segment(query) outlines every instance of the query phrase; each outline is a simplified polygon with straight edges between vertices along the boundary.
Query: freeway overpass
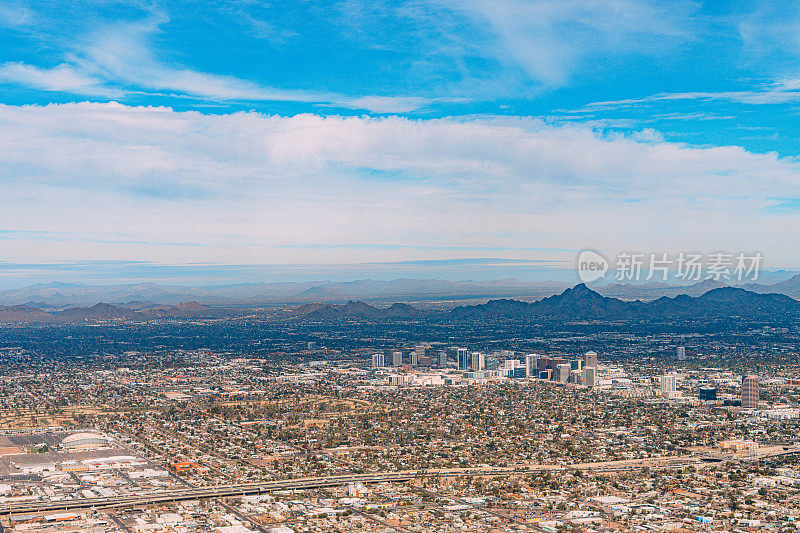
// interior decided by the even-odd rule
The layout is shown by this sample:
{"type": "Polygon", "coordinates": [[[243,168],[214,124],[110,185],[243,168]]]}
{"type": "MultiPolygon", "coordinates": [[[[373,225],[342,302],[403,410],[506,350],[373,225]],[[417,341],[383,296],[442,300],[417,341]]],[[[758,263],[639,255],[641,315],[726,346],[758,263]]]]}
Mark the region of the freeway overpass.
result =
{"type": "Polygon", "coordinates": [[[746,463],[761,462],[774,462],[784,460],[800,454],[800,446],[794,445],[773,445],[760,447],[750,450],[743,450],[732,452],[726,452],[715,449],[708,449],[696,451],[690,457],[697,459],[704,462],[742,462],[746,463]]]}
{"type": "MultiPolygon", "coordinates": [[[[108,497],[78,498],[54,501],[19,502],[0,506],[0,515],[27,513],[51,512],[98,508],[134,507],[151,504],[209,498],[231,497],[266,493],[285,490],[300,490],[339,486],[357,482],[366,484],[385,482],[403,482],[413,479],[418,473],[410,471],[372,474],[363,474],[284,480],[247,484],[219,485],[204,487],[195,487],[108,497]]],[[[481,471],[469,468],[473,475],[479,475],[481,471]]],[[[494,471],[490,469],[481,473],[488,474],[494,471]]]]}
{"type": "Polygon", "coordinates": [[[63,511],[98,508],[138,507],[151,504],[209,498],[220,498],[262,494],[286,490],[302,490],[340,486],[358,482],[365,484],[388,482],[403,482],[411,480],[418,476],[452,476],[511,475],[529,472],[587,470],[602,472],[620,471],[647,468],[655,469],[680,467],[712,461],[727,460],[749,461],[775,459],[800,453],[800,446],[776,446],[762,450],[759,455],[756,450],[749,455],[742,453],[740,458],[737,454],[720,457],[708,452],[697,452],[690,455],[647,458],[567,465],[551,465],[523,464],[510,467],[485,467],[442,469],[423,471],[407,471],[366,474],[351,474],[335,476],[281,480],[257,483],[192,487],[127,495],[107,497],[79,498],[51,501],[18,502],[0,506],[0,515],[63,511]]]}
{"type": "Polygon", "coordinates": [[[539,471],[558,471],[582,469],[593,469],[599,471],[627,470],[635,468],[665,466],[673,462],[656,462],[656,460],[631,460],[605,463],[592,463],[565,466],[551,465],[518,465],[514,467],[489,467],[445,469],[425,471],[408,471],[367,474],[360,474],[281,480],[258,483],[190,487],[160,491],[107,497],[75,498],[53,501],[38,501],[18,502],[0,506],[0,515],[24,514],[46,512],[59,512],[82,509],[136,507],[152,504],[210,498],[232,497],[262,494],[286,490],[302,490],[340,486],[358,482],[365,484],[371,484],[385,482],[403,482],[411,480],[418,476],[450,476],[511,475],[539,471]]]}
{"type": "Polygon", "coordinates": [[[260,494],[284,490],[299,490],[338,486],[356,482],[366,483],[395,482],[407,481],[416,477],[414,472],[399,472],[378,474],[337,476],[274,481],[261,483],[210,486],[174,489],[166,491],[158,491],[132,495],[75,499],[43,502],[20,502],[0,507],[0,515],[95,508],[126,507],[187,500],[260,494]]]}

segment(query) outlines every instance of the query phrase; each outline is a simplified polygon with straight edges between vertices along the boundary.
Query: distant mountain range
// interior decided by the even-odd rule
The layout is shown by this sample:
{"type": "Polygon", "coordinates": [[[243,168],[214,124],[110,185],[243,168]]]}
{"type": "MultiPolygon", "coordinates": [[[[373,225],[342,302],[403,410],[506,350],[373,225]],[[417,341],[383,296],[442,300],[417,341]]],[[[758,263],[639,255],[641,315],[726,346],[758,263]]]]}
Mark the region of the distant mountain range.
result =
{"type": "MultiPolygon", "coordinates": [[[[741,288],[727,287],[715,287],[698,296],[680,295],[672,297],[664,296],[652,301],[629,301],[602,295],[582,283],[560,293],[532,302],[509,299],[495,299],[482,304],[459,306],[447,311],[422,310],[404,303],[395,303],[386,307],[376,307],[362,301],[352,301],[339,305],[316,302],[302,305],[281,317],[318,321],[337,320],[371,320],[428,318],[434,320],[470,321],[500,319],[589,321],[627,321],[632,320],[655,321],[680,319],[693,320],[716,319],[800,319],[800,301],[782,294],[769,293],[763,294],[741,288]]],[[[159,319],[185,319],[236,314],[236,310],[210,307],[193,301],[176,305],[154,305],[141,301],[131,301],[124,304],[99,303],[88,307],[71,307],[61,310],[46,310],[26,305],[0,307],[0,323],[33,324],[87,324],[105,322],[138,322],[159,319]]]]}
{"type": "Polygon", "coordinates": [[[295,315],[310,320],[416,318],[425,316],[435,319],[458,320],[468,321],[494,319],[511,319],[588,321],[593,320],[616,321],[637,320],[654,321],[680,319],[692,320],[741,318],[778,320],[785,318],[800,319],[800,302],[788,296],[779,294],[761,294],[740,288],[720,287],[712,289],[699,296],[680,295],[673,297],[662,297],[651,302],[627,301],[602,295],[582,283],[557,294],[532,303],[510,299],[491,300],[484,304],[456,307],[448,312],[426,312],[405,304],[395,304],[387,308],[377,308],[362,302],[351,302],[337,306],[318,303],[304,305],[294,310],[295,315]]]}
{"type": "MultiPolygon", "coordinates": [[[[203,287],[189,287],[146,283],[115,285],[81,285],[56,282],[0,291],[0,305],[11,306],[25,305],[49,312],[59,311],[71,307],[89,307],[101,302],[107,302],[119,307],[127,307],[123,302],[138,302],[141,308],[163,304],[175,306],[183,302],[196,301],[209,306],[248,307],[263,305],[296,305],[318,302],[334,305],[350,301],[360,301],[383,305],[398,301],[413,302],[443,302],[450,305],[484,302],[488,299],[509,299],[532,301],[559,294],[569,288],[568,284],[557,282],[528,282],[512,279],[489,281],[464,281],[397,279],[388,281],[364,280],[345,282],[257,283],[203,287]]],[[[592,289],[604,296],[627,300],[655,300],[664,296],[673,297],[680,295],[699,296],[713,289],[729,286],[721,282],[706,280],[690,285],[673,285],[657,282],[630,284],[592,285],[592,289]]],[[[800,274],[774,284],[750,283],[738,287],[760,294],[777,293],[800,299],[800,274]]]]}
{"type": "Polygon", "coordinates": [[[533,303],[522,302],[514,300],[494,300],[482,305],[456,307],[450,313],[452,317],[460,319],[495,318],[539,318],[573,320],[623,320],[640,319],[653,321],[681,318],[689,319],[762,318],[774,319],[787,318],[800,318],[800,302],[788,296],[780,294],[761,294],[740,288],[720,287],[712,289],[699,296],[680,295],[673,297],[662,297],[650,302],[628,301],[602,295],[582,283],[561,293],[533,303]]]}
{"type": "Polygon", "coordinates": [[[140,301],[118,306],[105,303],[98,303],[90,307],[71,307],[63,310],[50,312],[26,305],[8,306],[0,306],[0,323],[31,324],[53,324],[57,323],[74,324],[94,323],[111,321],[128,322],[135,322],[151,320],[161,318],[191,318],[205,316],[213,316],[219,314],[219,310],[194,302],[188,302],[175,305],[158,305],[142,306],[140,301]]]}
{"type": "Polygon", "coordinates": [[[181,302],[196,301],[209,305],[224,306],[250,306],[268,304],[298,304],[315,302],[338,303],[355,300],[385,303],[395,301],[465,300],[486,298],[511,297],[537,299],[563,290],[567,285],[554,282],[524,282],[517,280],[479,281],[464,281],[397,279],[388,281],[365,280],[345,282],[255,283],[195,288],[144,283],[119,285],[77,285],[58,283],[38,284],[22,288],[0,291],[0,305],[26,305],[43,309],[62,309],[69,306],[90,306],[100,302],[117,302],[140,301],[152,304],[159,303],[175,305],[181,302]]]}
{"type": "Polygon", "coordinates": [[[604,296],[615,297],[626,300],[653,300],[665,296],[673,297],[678,295],[699,296],[713,289],[728,287],[734,287],[744,289],[761,294],[775,293],[790,296],[796,299],[800,299],[800,275],[796,275],[786,280],[772,284],[750,283],[739,285],[732,285],[709,279],[685,286],[678,286],[655,282],[640,284],[617,284],[591,287],[604,296]]]}
{"type": "Polygon", "coordinates": [[[369,318],[373,319],[386,318],[415,318],[430,314],[403,303],[396,303],[387,308],[377,308],[362,302],[350,301],[343,305],[315,304],[305,304],[294,311],[295,315],[317,320],[326,319],[359,318],[369,318]]]}

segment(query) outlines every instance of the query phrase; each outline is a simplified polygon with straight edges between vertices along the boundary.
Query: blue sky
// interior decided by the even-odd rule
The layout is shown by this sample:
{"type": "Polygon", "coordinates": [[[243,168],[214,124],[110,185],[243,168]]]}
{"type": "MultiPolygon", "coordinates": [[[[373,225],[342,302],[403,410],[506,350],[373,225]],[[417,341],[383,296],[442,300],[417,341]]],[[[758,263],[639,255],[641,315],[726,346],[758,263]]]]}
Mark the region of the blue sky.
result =
{"type": "MultiPolygon", "coordinates": [[[[199,262],[223,265],[324,265],[334,276],[338,264],[420,265],[416,261],[454,261],[451,271],[435,270],[436,277],[477,277],[459,261],[484,257],[568,263],[578,249],[665,251],[699,250],[760,251],[773,268],[800,267],[796,253],[800,191],[800,2],[686,2],[531,0],[273,2],[1,1],[0,9],[0,259],[11,265],[42,265],[44,274],[58,279],[57,265],[82,265],[87,279],[109,278],[102,261],[130,261],[177,268],[199,262]]],[[[18,284],[41,275],[33,267],[0,270],[0,284],[18,284]]],[[[548,275],[520,269],[519,278],[548,275]]],[[[423,267],[410,266],[407,273],[426,275],[423,267]]],[[[234,267],[229,280],[245,280],[234,267]]]]}

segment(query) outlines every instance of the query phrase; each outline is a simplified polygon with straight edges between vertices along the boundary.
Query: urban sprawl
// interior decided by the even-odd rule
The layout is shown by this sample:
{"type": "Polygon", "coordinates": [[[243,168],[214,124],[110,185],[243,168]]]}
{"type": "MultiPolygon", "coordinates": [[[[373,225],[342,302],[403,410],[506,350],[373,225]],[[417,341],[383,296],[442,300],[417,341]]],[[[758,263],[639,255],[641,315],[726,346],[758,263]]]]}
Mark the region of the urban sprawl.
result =
{"type": "MultiPolygon", "coordinates": [[[[506,351],[480,352],[436,342],[386,349],[331,350],[314,340],[298,348],[298,361],[234,357],[206,349],[177,351],[169,364],[154,365],[143,352],[126,353],[127,366],[98,361],[69,365],[36,362],[34,370],[8,364],[0,380],[0,510],[4,529],[22,532],[170,532],[453,531],[794,531],[800,512],[800,469],[797,465],[800,391],[793,369],[783,367],[772,375],[756,375],[698,364],[691,350],[675,345],[669,364],[615,362],[597,350],[574,356],[506,351]]],[[[26,360],[25,350],[3,349],[5,360],[26,360]]]]}

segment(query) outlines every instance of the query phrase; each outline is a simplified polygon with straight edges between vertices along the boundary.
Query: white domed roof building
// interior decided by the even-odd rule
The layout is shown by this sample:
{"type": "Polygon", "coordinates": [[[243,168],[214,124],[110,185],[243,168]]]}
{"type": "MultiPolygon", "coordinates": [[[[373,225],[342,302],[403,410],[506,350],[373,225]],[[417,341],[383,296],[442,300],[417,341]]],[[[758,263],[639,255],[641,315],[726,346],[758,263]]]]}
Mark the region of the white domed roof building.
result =
{"type": "Polygon", "coordinates": [[[72,434],[63,439],[61,444],[64,449],[70,451],[77,451],[92,450],[111,447],[112,439],[99,433],[91,432],[81,432],[72,434]]]}

